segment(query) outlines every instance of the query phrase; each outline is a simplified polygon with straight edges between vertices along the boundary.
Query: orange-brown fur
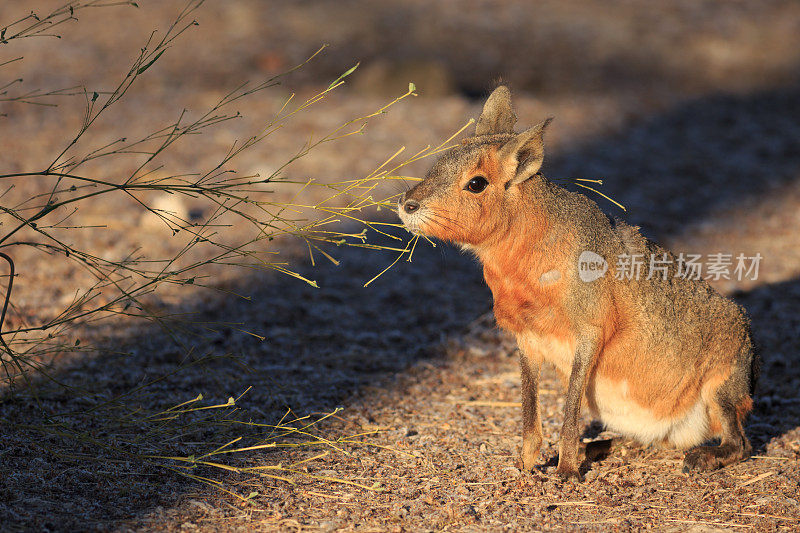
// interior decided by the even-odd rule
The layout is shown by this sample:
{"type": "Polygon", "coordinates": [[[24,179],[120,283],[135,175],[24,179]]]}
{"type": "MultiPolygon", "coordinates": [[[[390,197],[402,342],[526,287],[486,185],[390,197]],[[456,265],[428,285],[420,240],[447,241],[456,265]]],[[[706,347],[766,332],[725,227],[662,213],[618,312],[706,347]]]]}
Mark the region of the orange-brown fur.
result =
{"type": "Polygon", "coordinates": [[[513,133],[514,116],[507,89],[500,87],[487,102],[473,138],[439,159],[425,179],[401,199],[400,214],[408,229],[462,245],[481,259],[485,279],[492,291],[497,324],[515,334],[522,352],[523,400],[523,463],[529,469],[542,441],[537,392],[539,363],[547,360],[569,379],[558,471],[566,476],[577,475],[577,414],[582,402],[612,427],[644,441],[691,447],[717,435],[723,440],[719,447],[697,447],[686,455],[686,468],[715,468],[745,457],[750,449],[741,424],[752,405],[750,395],[757,367],[745,314],[736,304],[721,297],[703,281],[678,278],[672,266],[667,280],[616,279],[613,257],[623,254],[671,254],[620,221],[611,221],[585,196],[560,189],[537,173],[543,157],[542,134],[549,120],[521,134],[513,133]],[[585,249],[609,258],[610,268],[605,277],[589,282],[578,278],[577,257],[585,249]]]}

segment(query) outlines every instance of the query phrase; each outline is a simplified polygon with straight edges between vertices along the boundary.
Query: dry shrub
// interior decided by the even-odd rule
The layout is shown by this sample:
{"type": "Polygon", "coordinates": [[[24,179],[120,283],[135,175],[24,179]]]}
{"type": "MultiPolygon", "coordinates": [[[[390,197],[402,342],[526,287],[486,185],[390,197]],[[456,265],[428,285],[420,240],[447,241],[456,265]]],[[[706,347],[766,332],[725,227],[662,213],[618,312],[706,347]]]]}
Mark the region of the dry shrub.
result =
{"type": "MultiPolygon", "coordinates": [[[[152,302],[155,294],[176,294],[181,297],[203,288],[220,290],[217,274],[235,269],[267,269],[316,285],[276,254],[278,249],[295,241],[304,244],[313,260],[318,255],[337,262],[325,246],[356,246],[397,252],[397,260],[412,254],[416,239],[393,246],[372,244],[368,239],[371,232],[399,239],[384,230],[394,222],[370,221],[367,215],[376,209],[393,209],[395,200],[385,185],[409,178],[398,173],[408,164],[448,148],[449,140],[404,158],[402,148],[364,177],[334,182],[287,179],[281,171],[324,143],[344,142],[399,101],[414,95],[414,86],[379,109],[342,123],[318,138],[310,138],[269,175],[242,175],[233,166],[240,154],[269,143],[270,136],[288,122],[308,112],[343,84],[355,66],[306,99],[292,96],[249,137],[233,141],[209,168],[186,170],[168,168],[163,161],[176,146],[242,117],[233,107],[280,84],[286,74],[303,66],[323,49],[295,68],[260,82],[239,84],[200,115],[181,111],[165,125],[159,117],[143,117],[151,125],[149,133],[99,143],[89,134],[114,108],[125,105],[125,97],[172,46],[179,46],[179,38],[196,24],[192,17],[204,1],[193,0],[181,11],[164,34],[152,33],[112,91],[93,91],[81,86],[26,91],[21,79],[2,84],[0,100],[6,106],[52,105],[56,98],[81,98],[85,110],[79,129],[65,138],[61,151],[34,169],[0,168],[1,206],[0,256],[9,264],[3,283],[4,304],[0,321],[3,375],[1,392],[6,399],[38,400],[37,386],[43,378],[57,381],[51,370],[68,354],[79,358],[94,347],[83,341],[99,323],[152,321],[169,331],[176,323],[152,302]],[[56,277],[69,270],[75,290],[36,305],[18,298],[13,281],[21,270],[44,267],[56,277]],[[101,228],[124,232],[143,226],[172,241],[171,246],[98,252],[91,244],[101,228]],[[136,220],[116,220],[113,211],[119,196],[142,207],[144,215],[136,220]],[[105,213],[107,218],[95,223],[91,214],[105,213]],[[117,168],[113,174],[100,169],[117,168]]],[[[58,452],[68,459],[98,462],[101,455],[136,464],[153,464],[230,491],[210,474],[198,475],[198,469],[229,471],[290,482],[298,475],[314,477],[298,464],[235,465],[238,457],[288,446],[308,446],[325,448],[304,462],[341,450],[342,443],[356,443],[355,436],[330,440],[314,429],[319,421],[335,413],[300,417],[290,411],[279,421],[254,421],[234,397],[223,403],[205,402],[202,396],[169,399],[167,404],[147,412],[126,402],[163,376],[105,402],[97,401],[79,412],[53,412],[40,404],[42,419],[24,429],[73,441],[103,454],[58,452]],[[214,435],[235,435],[224,443],[205,441],[183,446],[182,435],[201,434],[208,427],[214,435]]],[[[11,49],[20,39],[53,38],[84,9],[125,5],[135,9],[136,2],[73,1],[47,14],[26,13],[2,27],[0,49],[11,49]]],[[[245,500],[254,496],[235,493],[245,500]]]]}

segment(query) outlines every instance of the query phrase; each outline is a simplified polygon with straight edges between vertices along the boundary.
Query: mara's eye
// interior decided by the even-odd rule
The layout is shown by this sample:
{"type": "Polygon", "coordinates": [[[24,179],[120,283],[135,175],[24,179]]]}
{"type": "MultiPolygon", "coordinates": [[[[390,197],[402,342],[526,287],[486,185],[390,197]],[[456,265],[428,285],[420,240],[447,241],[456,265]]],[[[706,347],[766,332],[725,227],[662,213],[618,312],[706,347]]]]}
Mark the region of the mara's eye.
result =
{"type": "Polygon", "coordinates": [[[482,176],[475,176],[466,184],[466,189],[473,193],[482,193],[489,184],[488,180],[482,176]]]}

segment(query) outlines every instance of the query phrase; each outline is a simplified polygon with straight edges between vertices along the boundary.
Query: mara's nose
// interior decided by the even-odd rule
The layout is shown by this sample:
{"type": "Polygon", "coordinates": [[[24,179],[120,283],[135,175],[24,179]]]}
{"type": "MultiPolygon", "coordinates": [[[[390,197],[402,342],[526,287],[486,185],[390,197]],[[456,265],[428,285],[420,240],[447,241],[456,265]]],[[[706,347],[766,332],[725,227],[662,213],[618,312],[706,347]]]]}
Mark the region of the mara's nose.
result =
{"type": "Polygon", "coordinates": [[[414,212],[419,209],[420,205],[417,201],[408,199],[404,202],[403,207],[403,208],[405,212],[410,214],[414,212]]]}

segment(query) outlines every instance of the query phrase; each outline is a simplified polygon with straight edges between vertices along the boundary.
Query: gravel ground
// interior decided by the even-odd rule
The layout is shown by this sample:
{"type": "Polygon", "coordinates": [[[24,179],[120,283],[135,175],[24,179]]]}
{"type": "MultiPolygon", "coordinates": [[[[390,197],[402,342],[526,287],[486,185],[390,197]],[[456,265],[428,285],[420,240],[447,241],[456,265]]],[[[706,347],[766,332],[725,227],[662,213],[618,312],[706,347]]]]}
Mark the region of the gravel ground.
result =
{"type": "MultiPolygon", "coordinates": [[[[303,94],[322,86],[357,59],[365,59],[361,78],[237,163],[242,172],[270,172],[310,134],[329,129],[385,103],[384,87],[416,82],[423,96],[401,104],[360,136],[322,147],[287,169],[288,176],[336,180],[365,174],[404,144],[410,152],[441,141],[479,111],[474,97],[501,75],[517,88],[520,125],[556,115],[544,171],[548,176],[604,178],[604,191],[628,207],[627,214],[598,197],[602,208],[625,217],[677,251],[762,253],[759,280],[716,284],[748,308],[765,363],[748,432],[756,452],[752,459],[710,474],[681,474],[681,453],[624,443],[585,467],[585,483],[562,483],[554,474],[563,392],[554,372],[546,369],[541,386],[545,440],[541,465],[530,473],[520,471],[519,383],[514,342],[494,329],[490,295],[473,260],[448,247],[419,246],[411,263],[403,261],[366,289],[362,285],[393,260],[392,255],[354,249],[335,249],[340,266],[304,264],[299,248],[285,242],[283,250],[321,289],[273,274],[214,271],[216,287],[250,298],[207,292],[166,292],[153,302],[167,311],[191,315],[198,336],[168,335],[153,325],[111,321],[80,333],[100,348],[55,359],[49,374],[72,390],[41,380],[37,397],[4,394],[0,400],[0,514],[3,530],[164,530],[485,531],[508,530],[796,530],[800,525],[800,367],[798,363],[800,322],[800,90],[795,85],[799,15],[794,2],[678,2],[658,9],[646,2],[618,2],[612,10],[591,2],[543,2],[535,14],[526,2],[462,2],[383,4],[343,3],[339,9],[314,1],[288,4],[245,2],[209,3],[198,15],[201,25],[170,53],[89,138],[90,143],[150,129],[185,106],[196,112],[243,79],[257,79],[293,63],[327,39],[332,51],[286,84],[303,94]],[[332,440],[364,433],[357,443],[258,451],[230,459],[236,466],[284,465],[332,452],[303,464],[291,483],[199,468],[196,475],[213,477],[238,494],[258,493],[246,502],[125,453],[188,455],[241,434],[241,429],[213,418],[197,426],[120,423],[133,410],[151,414],[201,394],[213,404],[248,390],[236,419],[274,424],[289,408],[300,417],[344,409],[316,426],[317,432],[332,440]],[[137,386],[166,375],[144,390],[137,386]],[[83,440],[66,437],[80,430],[83,440]]],[[[27,58],[26,86],[111,85],[150,28],[162,27],[181,2],[142,3],[141,10],[87,12],[58,42],[34,38],[15,51],[27,58]]],[[[7,106],[0,170],[32,169],[59,149],[79,118],[82,103],[67,100],[58,108],[7,106]]],[[[91,205],[76,216],[81,223],[103,222],[105,229],[67,234],[85,248],[114,256],[142,246],[159,256],[179,247],[132,202],[121,199],[91,205]]],[[[66,263],[21,252],[11,322],[38,319],[54,312],[84,279],[66,263]]],[[[179,147],[164,163],[171,169],[204,168],[279,106],[288,89],[281,87],[247,102],[245,118],[179,147]]],[[[6,205],[42,189],[33,182],[7,193],[6,205]]],[[[16,0],[0,5],[0,22],[29,5],[16,0]]],[[[124,175],[131,162],[89,168],[110,176],[124,175]]],[[[586,440],[612,436],[586,418],[586,440]]],[[[257,442],[266,433],[252,430],[245,441],[257,442]]],[[[422,161],[408,171],[420,176],[428,163],[422,161]]]]}

